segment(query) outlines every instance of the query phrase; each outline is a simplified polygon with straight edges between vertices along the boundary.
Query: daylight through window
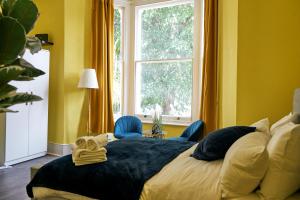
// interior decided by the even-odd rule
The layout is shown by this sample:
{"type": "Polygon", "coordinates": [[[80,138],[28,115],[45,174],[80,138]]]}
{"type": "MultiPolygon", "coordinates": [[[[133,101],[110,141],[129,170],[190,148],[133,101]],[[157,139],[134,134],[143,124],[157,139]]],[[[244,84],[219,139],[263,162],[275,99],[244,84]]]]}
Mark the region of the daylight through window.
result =
{"type": "Polygon", "coordinates": [[[193,52],[194,20],[194,5],[192,1],[182,1],[175,3],[166,3],[149,5],[145,6],[137,7],[136,18],[136,36],[135,59],[135,114],[142,116],[149,116],[157,106],[160,107],[162,113],[165,118],[191,118],[193,81],[193,52]]]}
{"type": "Polygon", "coordinates": [[[114,14],[114,60],[113,81],[113,112],[115,116],[115,118],[117,118],[121,115],[122,107],[122,82],[123,60],[124,56],[123,51],[123,10],[120,8],[116,8],[114,14]]]}

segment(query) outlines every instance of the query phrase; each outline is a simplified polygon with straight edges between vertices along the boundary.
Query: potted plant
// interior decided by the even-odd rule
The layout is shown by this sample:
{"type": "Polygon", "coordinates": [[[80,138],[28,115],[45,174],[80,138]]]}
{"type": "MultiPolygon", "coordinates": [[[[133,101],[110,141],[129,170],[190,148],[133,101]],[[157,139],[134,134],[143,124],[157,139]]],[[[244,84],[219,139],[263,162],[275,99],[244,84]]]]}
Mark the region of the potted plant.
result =
{"type": "Polygon", "coordinates": [[[158,107],[157,105],[153,115],[153,119],[152,134],[154,135],[163,133],[162,132],[162,117],[160,111],[160,109],[158,107]]]}
{"type": "Polygon", "coordinates": [[[30,81],[39,76],[44,74],[44,72],[36,68],[24,59],[22,57],[24,54],[26,48],[30,50],[32,54],[41,50],[41,43],[37,37],[28,37],[27,35],[34,25],[39,15],[38,10],[33,1],[29,0],[0,0],[0,113],[7,112],[15,112],[17,111],[10,110],[9,107],[16,104],[42,100],[40,97],[32,94],[22,93],[17,93],[17,88],[10,84],[11,81],[30,81]]]}

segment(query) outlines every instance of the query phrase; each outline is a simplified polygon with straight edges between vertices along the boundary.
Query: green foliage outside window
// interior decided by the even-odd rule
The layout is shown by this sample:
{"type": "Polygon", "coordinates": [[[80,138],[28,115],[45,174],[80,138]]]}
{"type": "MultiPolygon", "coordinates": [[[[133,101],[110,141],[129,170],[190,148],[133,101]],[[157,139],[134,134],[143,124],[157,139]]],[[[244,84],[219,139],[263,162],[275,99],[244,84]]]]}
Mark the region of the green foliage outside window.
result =
{"type": "Polygon", "coordinates": [[[114,67],[113,86],[113,113],[116,114],[120,113],[121,109],[121,58],[121,38],[122,40],[121,33],[121,22],[122,24],[121,17],[121,12],[119,9],[115,9],[114,16],[114,67]]]}
{"type": "MultiPolygon", "coordinates": [[[[141,16],[141,38],[140,49],[136,50],[141,52],[139,60],[160,60],[186,58],[192,58],[193,52],[193,23],[194,17],[193,4],[181,5],[143,10],[141,16]]],[[[149,114],[156,104],[161,106],[163,115],[182,116],[190,116],[191,110],[192,88],[192,61],[177,61],[179,62],[149,63],[140,65],[141,69],[141,99],[140,106],[143,114],[149,114]]]]}
{"type": "Polygon", "coordinates": [[[142,39],[141,48],[137,50],[141,52],[141,60],[150,60],[182,58],[191,58],[193,51],[193,23],[194,17],[193,4],[187,4],[185,5],[181,5],[152,9],[144,10],[141,16],[142,23],[141,31],[142,39]]]}
{"type": "MultiPolygon", "coordinates": [[[[162,60],[162,62],[148,63],[138,63],[136,67],[136,75],[141,77],[137,78],[136,87],[140,89],[135,94],[140,96],[138,104],[140,114],[151,114],[157,103],[162,109],[162,115],[183,116],[191,116],[192,84],[192,74],[193,38],[194,8],[192,3],[179,5],[142,10],[139,18],[141,27],[138,27],[140,35],[136,35],[136,39],[141,38],[136,48],[137,55],[136,60],[141,60],[145,61],[154,60],[162,60]],[[170,62],[164,60],[180,59],[185,58],[192,60],[182,60],[170,62]]],[[[114,84],[114,90],[113,95],[114,101],[113,105],[114,113],[120,112],[121,92],[121,63],[116,61],[122,60],[121,47],[122,42],[121,39],[121,15],[120,10],[115,9],[114,30],[115,53],[114,84]]]]}

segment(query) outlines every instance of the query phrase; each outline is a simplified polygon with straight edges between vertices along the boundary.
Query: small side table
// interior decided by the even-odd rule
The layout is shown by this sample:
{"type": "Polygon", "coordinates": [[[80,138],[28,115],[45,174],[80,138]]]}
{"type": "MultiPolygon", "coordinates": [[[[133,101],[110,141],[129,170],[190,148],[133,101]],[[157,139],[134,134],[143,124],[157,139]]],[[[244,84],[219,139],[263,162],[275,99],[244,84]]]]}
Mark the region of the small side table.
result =
{"type": "Polygon", "coordinates": [[[155,138],[164,139],[166,137],[167,133],[166,131],[162,131],[162,133],[152,134],[152,130],[146,130],[144,131],[143,132],[143,137],[150,138],[155,138]]]}

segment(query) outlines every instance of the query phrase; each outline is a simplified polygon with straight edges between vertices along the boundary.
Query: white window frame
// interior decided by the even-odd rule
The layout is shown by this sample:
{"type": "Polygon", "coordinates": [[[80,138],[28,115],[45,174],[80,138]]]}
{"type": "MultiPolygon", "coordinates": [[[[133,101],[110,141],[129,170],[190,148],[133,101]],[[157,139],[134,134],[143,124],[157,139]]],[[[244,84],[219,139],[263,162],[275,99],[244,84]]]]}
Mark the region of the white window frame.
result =
{"type": "MultiPolygon", "coordinates": [[[[191,117],[187,118],[179,117],[173,117],[163,118],[163,124],[182,125],[189,125],[193,121],[199,119],[201,102],[202,76],[203,45],[203,30],[204,0],[149,0],[132,1],[115,0],[115,7],[123,7],[124,19],[123,46],[124,50],[123,78],[123,84],[121,110],[121,115],[135,115],[135,70],[136,62],[140,62],[136,58],[135,53],[136,44],[135,40],[136,30],[136,19],[137,7],[152,7],[156,5],[160,7],[164,4],[168,5],[171,3],[181,3],[194,2],[194,44],[193,57],[191,58],[193,63],[193,71],[192,108],[191,117]]],[[[152,116],[146,115],[136,115],[141,119],[143,123],[152,123],[152,116]]]]}
{"type": "Polygon", "coordinates": [[[114,62],[121,62],[121,66],[122,66],[120,71],[121,75],[121,89],[120,108],[120,113],[118,114],[114,114],[114,119],[115,121],[124,114],[124,78],[125,60],[125,21],[125,4],[120,1],[116,1],[114,5],[114,9],[119,9],[121,12],[121,48],[120,52],[121,56],[121,60],[114,60],[114,62]]]}

